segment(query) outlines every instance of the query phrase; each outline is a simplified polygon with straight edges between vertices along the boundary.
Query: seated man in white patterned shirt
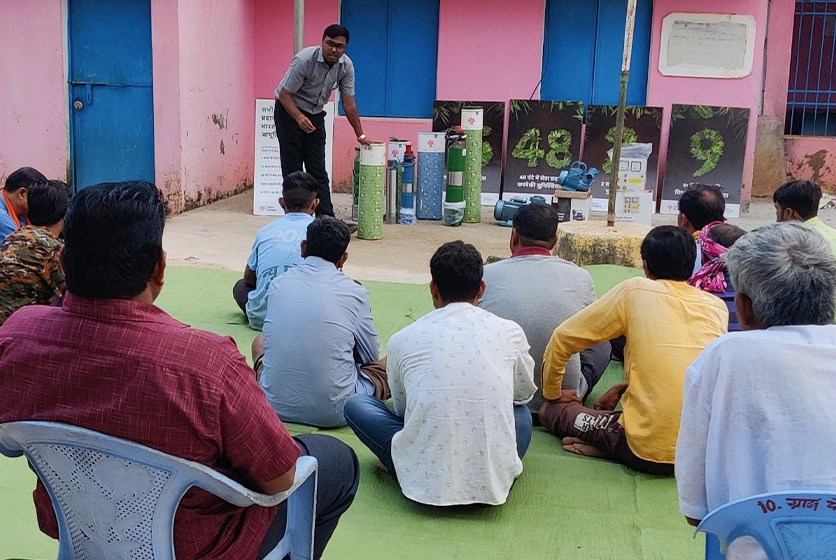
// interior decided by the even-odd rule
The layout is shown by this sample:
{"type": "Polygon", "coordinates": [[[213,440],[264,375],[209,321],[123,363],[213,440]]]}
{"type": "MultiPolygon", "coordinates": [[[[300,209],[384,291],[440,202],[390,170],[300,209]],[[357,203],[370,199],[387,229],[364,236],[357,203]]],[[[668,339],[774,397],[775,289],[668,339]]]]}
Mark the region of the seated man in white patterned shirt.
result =
{"type": "Polygon", "coordinates": [[[345,420],[358,437],[379,459],[381,468],[395,475],[405,496],[417,502],[438,506],[477,504],[499,505],[505,502],[514,480],[523,470],[522,460],[531,440],[532,420],[526,404],[536,392],[533,376],[534,361],[529,354],[529,345],[521,326],[475,306],[484,292],[482,257],[474,246],[457,241],[441,245],[432,258],[430,265],[432,280],[430,288],[436,310],[395,334],[389,341],[387,370],[395,412],[391,412],[381,400],[359,394],[350,398],[345,406],[345,420]]]}

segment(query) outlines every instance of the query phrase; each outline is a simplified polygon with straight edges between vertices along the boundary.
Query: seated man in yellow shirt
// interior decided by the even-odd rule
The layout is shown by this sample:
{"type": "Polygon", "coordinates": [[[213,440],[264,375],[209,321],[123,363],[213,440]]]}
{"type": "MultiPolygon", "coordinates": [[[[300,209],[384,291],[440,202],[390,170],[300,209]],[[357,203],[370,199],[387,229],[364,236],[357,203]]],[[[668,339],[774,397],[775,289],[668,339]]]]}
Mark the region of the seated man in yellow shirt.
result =
{"type": "Polygon", "coordinates": [[[563,440],[564,449],[575,454],[610,458],[637,470],[654,474],[674,474],[674,455],[682,404],[683,385],[686,370],[706,345],[727,331],[728,310],[722,300],[687,284],[693,268],[696,249],[693,240],[686,230],[673,226],[661,226],[650,231],[642,243],[641,252],[646,278],[633,278],[618,285],[601,298],[561,324],[554,332],[545,352],[543,370],[543,394],[546,400],[538,411],[541,424],[563,440]],[[571,356],[599,343],[622,335],[626,336],[625,361],[626,383],[615,385],[590,408],[585,408],[575,391],[560,389],[566,365],[571,356]],[[614,409],[623,395],[622,412],[614,409]]]}

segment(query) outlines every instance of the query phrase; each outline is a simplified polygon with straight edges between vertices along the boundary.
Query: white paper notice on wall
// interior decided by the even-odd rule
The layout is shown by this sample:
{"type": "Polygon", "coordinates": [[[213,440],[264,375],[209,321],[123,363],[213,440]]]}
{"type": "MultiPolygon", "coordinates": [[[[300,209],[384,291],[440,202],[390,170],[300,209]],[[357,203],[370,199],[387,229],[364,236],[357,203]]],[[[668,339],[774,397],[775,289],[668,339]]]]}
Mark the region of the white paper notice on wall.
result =
{"type": "MultiPolygon", "coordinates": [[[[282,192],[282,178],[281,161],[274,118],[275,99],[256,99],[254,188],[253,211],[254,215],[268,215],[277,216],[285,214],[278,202],[282,192]]],[[[326,168],[329,178],[332,176],[333,127],[335,106],[335,102],[330,102],[325,105],[326,116],[325,120],[326,136],[325,154],[326,168]]]]}
{"type": "Polygon", "coordinates": [[[750,74],[753,66],[755,41],[755,21],[752,15],[741,15],[687,13],[672,13],[665,17],[662,24],[659,70],[665,76],[675,76],[720,78],[740,78],[750,74]]]}

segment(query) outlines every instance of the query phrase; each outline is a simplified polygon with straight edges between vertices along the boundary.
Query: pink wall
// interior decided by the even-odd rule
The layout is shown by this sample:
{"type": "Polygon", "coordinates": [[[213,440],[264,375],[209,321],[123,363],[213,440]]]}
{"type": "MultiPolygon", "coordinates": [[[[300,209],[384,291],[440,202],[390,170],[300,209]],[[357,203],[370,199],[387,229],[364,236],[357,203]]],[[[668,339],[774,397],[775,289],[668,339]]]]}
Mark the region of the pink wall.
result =
{"type": "Polygon", "coordinates": [[[14,17],[0,16],[0,184],[11,171],[23,166],[33,166],[50,178],[66,180],[68,153],[67,120],[68,103],[66,91],[64,53],[64,25],[62,21],[62,3],[55,0],[2,0],[2,14],[14,13],[14,17]]]}
{"type": "Polygon", "coordinates": [[[787,174],[789,178],[810,180],[821,186],[824,191],[830,194],[836,194],[836,137],[790,136],[785,136],[785,149],[787,160],[787,174]]]}
{"type": "MultiPolygon", "coordinates": [[[[484,0],[477,2],[467,2],[460,0],[440,0],[437,99],[457,100],[504,101],[513,98],[529,98],[540,79],[543,44],[544,0],[515,0],[512,7],[507,0],[484,0]]],[[[539,98],[539,88],[534,97],[539,98]]]]}
{"type": "MultiPolygon", "coordinates": [[[[754,159],[754,152],[763,74],[763,59],[767,3],[761,0],[726,0],[720,7],[715,0],[690,0],[686,6],[679,0],[655,0],[654,5],[650,64],[648,78],[647,105],[664,107],[665,113],[662,125],[661,155],[667,153],[671,105],[676,104],[691,104],[750,108],[751,112],[747,140],[747,153],[744,163],[742,201],[744,209],[750,198],[754,159]],[[756,30],[753,69],[748,76],[736,79],[718,79],[663,76],[658,69],[662,20],[671,13],[684,11],[695,13],[718,13],[742,15],[751,15],[755,18],[756,30]]],[[[664,175],[664,162],[660,160],[660,176],[664,175]]]]}
{"type": "Polygon", "coordinates": [[[764,93],[763,116],[770,117],[784,118],[786,113],[788,81],[790,73],[790,67],[794,52],[792,47],[795,0],[772,0],[769,4],[769,18],[767,34],[766,55],[766,68],[764,76],[764,93]]]}
{"type": "MultiPolygon", "coordinates": [[[[287,69],[293,56],[294,35],[293,2],[288,0],[253,0],[255,5],[255,95],[260,98],[268,98],[273,97],[275,89],[287,69]]],[[[339,22],[339,0],[305,0],[305,21],[304,46],[320,45],[323,31],[328,25],[339,22]]]]}
{"type": "Polygon", "coordinates": [[[255,6],[253,0],[179,0],[180,119],[182,159],[181,187],[184,210],[239,191],[252,184],[254,151],[254,84],[255,6]]]}
{"type": "Polygon", "coordinates": [[[155,128],[154,135],[156,185],[165,192],[171,212],[181,212],[183,205],[181,167],[182,151],[181,147],[179,53],[178,0],[152,0],[153,87],[155,128]]]}

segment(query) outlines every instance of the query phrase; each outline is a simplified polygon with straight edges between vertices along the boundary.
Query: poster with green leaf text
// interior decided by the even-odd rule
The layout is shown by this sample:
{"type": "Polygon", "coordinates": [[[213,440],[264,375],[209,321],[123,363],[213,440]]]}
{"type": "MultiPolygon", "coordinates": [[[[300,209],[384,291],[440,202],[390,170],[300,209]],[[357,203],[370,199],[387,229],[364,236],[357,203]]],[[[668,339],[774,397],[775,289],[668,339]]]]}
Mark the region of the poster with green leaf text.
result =
{"type": "Polygon", "coordinates": [[[697,184],[718,185],[723,191],[726,203],[726,217],[739,217],[740,204],[747,136],[750,111],[746,108],[718,107],[686,105],[672,105],[671,123],[663,190],[660,211],[665,214],[678,214],[678,201],[682,193],[697,184]]]}
{"type": "MultiPolygon", "coordinates": [[[[612,169],[608,151],[613,147],[617,106],[590,105],[587,109],[584,151],[583,159],[588,166],[597,168],[599,172],[592,184],[592,210],[606,212],[608,208],[608,196],[612,169]]],[[[655,201],[657,190],[657,178],[663,109],[658,107],[626,106],[623,143],[648,143],[654,146],[648,161],[645,189],[651,189],[655,201]]]]}
{"type": "Polygon", "coordinates": [[[557,180],[561,171],[569,168],[572,162],[578,159],[580,149],[583,118],[583,102],[511,100],[509,108],[509,124],[502,198],[507,200],[515,196],[541,195],[549,202],[558,185],[557,180]]]}

